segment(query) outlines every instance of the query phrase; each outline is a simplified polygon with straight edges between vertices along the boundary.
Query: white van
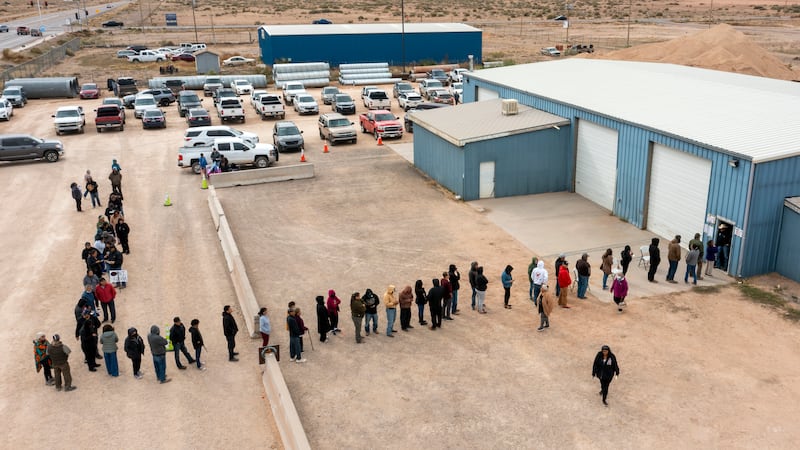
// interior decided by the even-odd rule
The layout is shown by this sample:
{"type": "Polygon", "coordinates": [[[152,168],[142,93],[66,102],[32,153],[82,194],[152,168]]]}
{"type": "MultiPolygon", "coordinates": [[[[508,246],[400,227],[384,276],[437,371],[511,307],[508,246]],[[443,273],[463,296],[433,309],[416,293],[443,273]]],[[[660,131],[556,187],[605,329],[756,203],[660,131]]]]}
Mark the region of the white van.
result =
{"type": "Polygon", "coordinates": [[[181,43],[180,46],[182,50],[186,51],[193,52],[193,53],[199,51],[206,50],[207,48],[206,44],[202,43],[181,43]]]}

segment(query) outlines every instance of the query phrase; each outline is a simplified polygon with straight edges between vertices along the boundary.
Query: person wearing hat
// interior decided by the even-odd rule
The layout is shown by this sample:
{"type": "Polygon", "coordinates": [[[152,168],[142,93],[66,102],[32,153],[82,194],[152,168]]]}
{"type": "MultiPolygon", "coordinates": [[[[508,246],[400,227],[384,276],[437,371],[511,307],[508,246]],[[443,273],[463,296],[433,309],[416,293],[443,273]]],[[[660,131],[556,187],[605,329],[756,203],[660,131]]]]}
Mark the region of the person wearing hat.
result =
{"type": "Polygon", "coordinates": [[[551,313],[554,307],[553,297],[550,294],[548,285],[544,284],[539,290],[540,294],[537,300],[538,307],[538,311],[540,315],[540,326],[536,331],[543,331],[550,326],[549,319],[551,313]]]}
{"type": "Polygon", "coordinates": [[[557,283],[559,287],[558,304],[563,308],[569,309],[568,300],[568,296],[569,288],[572,283],[571,277],[569,273],[568,264],[567,260],[563,260],[560,265],[557,277],[557,283]]]}
{"type": "Polygon", "coordinates": [[[33,342],[34,350],[35,364],[37,373],[44,369],[44,376],[46,384],[49,386],[54,384],[51,368],[51,361],[47,354],[49,343],[44,332],[40,332],[36,334],[36,338],[33,342]]]}
{"type": "Polygon", "coordinates": [[[177,367],[181,370],[185,370],[186,366],[182,365],[180,358],[181,351],[187,359],[189,364],[193,364],[196,362],[189,353],[185,345],[186,333],[185,327],[182,323],[180,317],[175,316],[173,320],[173,325],[170,329],[169,337],[174,349],[174,356],[177,367]]]}
{"type": "MultiPolygon", "coordinates": [[[[561,265],[566,261],[566,255],[562,252],[556,259],[554,264],[555,276],[558,277],[560,270],[561,265]]],[[[555,296],[560,298],[560,284],[556,282],[556,287],[555,296]]]]}
{"type": "Polygon", "coordinates": [[[142,379],[141,364],[142,356],[145,351],[145,345],[143,339],[138,334],[138,330],[132,327],[128,329],[128,336],[124,343],[124,350],[127,356],[131,359],[133,368],[133,374],[136,379],[142,379]]]}
{"type": "Polygon", "coordinates": [[[586,299],[586,294],[589,284],[589,279],[591,275],[591,267],[588,261],[588,253],[583,253],[580,259],[576,263],[575,267],[576,267],[578,277],[577,296],[580,299],[586,299]]]}
{"type": "Polygon", "coordinates": [[[109,175],[108,179],[110,180],[112,187],[112,192],[119,193],[121,194],[121,181],[122,175],[118,169],[112,167],[112,171],[109,175]]]}
{"type": "Polygon", "coordinates": [[[57,391],[62,391],[62,377],[63,375],[64,389],[67,392],[77,389],[72,384],[72,380],[70,368],[68,361],[69,356],[71,352],[70,348],[62,342],[59,335],[55,334],[52,338],[52,342],[48,347],[46,353],[50,360],[54,371],[55,386],[57,391]]]}
{"type": "Polygon", "coordinates": [[[615,375],[619,377],[619,369],[616,357],[611,351],[609,345],[603,345],[601,349],[595,357],[592,372],[592,377],[596,377],[600,380],[601,388],[600,394],[602,395],[602,401],[605,406],[608,406],[607,398],[609,386],[615,375]]]}

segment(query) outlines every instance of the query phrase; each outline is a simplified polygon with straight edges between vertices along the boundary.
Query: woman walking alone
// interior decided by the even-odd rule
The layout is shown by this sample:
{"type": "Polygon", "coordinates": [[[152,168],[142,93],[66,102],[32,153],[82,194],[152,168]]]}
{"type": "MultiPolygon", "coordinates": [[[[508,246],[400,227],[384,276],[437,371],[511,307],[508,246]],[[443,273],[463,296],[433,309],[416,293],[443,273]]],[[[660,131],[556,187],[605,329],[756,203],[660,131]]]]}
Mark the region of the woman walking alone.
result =
{"type": "Polygon", "coordinates": [[[502,285],[504,289],[504,308],[511,309],[511,305],[509,304],[510,294],[511,288],[513,283],[513,279],[511,273],[513,271],[513,267],[511,265],[507,265],[501,277],[502,285]]]}
{"type": "Polygon", "coordinates": [[[619,376],[619,369],[615,355],[611,351],[609,345],[603,345],[600,352],[598,352],[595,358],[592,371],[592,377],[596,377],[600,380],[601,388],[600,394],[602,395],[602,401],[605,406],[608,406],[607,397],[610,384],[615,376],[619,376]]]}
{"type": "Polygon", "coordinates": [[[608,248],[603,255],[601,261],[601,271],[603,272],[603,276],[602,289],[604,290],[608,289],[607,281],[608,277],[612,274],[613,258],[613,253],[612,249],[608,248]]]}
{"type": "Polygon", "coordinates": [[[338,327],[338,320],[340,308],[341,301],[336,295],[335,291],[331,288],[328,292],[328,298],[326,303],[329,316],[330,324],[330,329],[334,335],[341,331],[338,327]]]}
{"type": "Polygon", "coordinates": [[[612,283],[610,290],[614,301],[617,306],[619,314],[621,313],[626,305],[625,301],[628,291],[628,284],[626,279],[624,273],[618,273],[612,283]]]}
{"type": "Polygon", "coordinates": [[[415,302],[418,307],[418,311],[419,325],[427,325],[427,321],[424,320],[424,315],[425,307],[427,303],[427,295],[423,285],[422,279],[415,282],[415,294],[416,298],[415,302]]]}

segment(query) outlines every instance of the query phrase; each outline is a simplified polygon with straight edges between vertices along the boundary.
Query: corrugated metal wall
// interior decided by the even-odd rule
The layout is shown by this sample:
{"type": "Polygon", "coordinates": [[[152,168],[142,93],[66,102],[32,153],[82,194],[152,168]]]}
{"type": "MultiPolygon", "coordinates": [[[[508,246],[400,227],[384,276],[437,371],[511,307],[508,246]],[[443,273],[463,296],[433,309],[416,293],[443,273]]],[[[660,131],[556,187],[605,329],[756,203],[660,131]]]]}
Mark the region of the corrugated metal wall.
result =
{"type": "Polygon", "coordinates": [[[798,256],[800,253],[800,214],[793,210],[787,207],[783,208],[779,239],[780,247],[777,253],[775,271],[800,283],[800,264],[798,264],[798,256]]]}
{"type": "MultiPolygon", "coordinates": [[[[267,64],[271,64],[278,60],[285,62],[287,58],[291,58],[291,62],[314,62],[323,61],[335,66],[345,63],[364,63],[387,62],[392,66],[399,66],[403,64],[402,39],[400,33],[372,34],[300,35],[286,36],[269,36],[262,27],[259,31],[259,44],[263,61],[267,64]]],[[[460,63],[468,61],[468,55],[473,54],[476,62],[482,61],[482,35],[480,31],[471,32],[405,33],[405,64],[410,66],[416,62],[425,61],[460,63]]]]}
{"type": "MultiPolygon", "coordinates": [[[[753,192],[747,227],[745,231],[745,252],[746,258],[741,275],[748,276],[775,271],[776,267],[777,248],[780,241],[780,223],[786,197],[800,196],[800,156],[781,160],[762,163],[756,165],[753,183],[753,192]]],[[[798,265],[798,259],[796,253],[794,264],[798,265]]]]}
{"type": "MultiPolygon", "coordinates": [[[[517,99],[521,103],[571,120],[584,119],[619,131],[619,139],[616,199],[614,214],[640,228],[646,228],[647,192],[651,143],[658,143],[713,161],[706,213],[734,222],[739,227],[743,226],[748,183],[751,166],[750,162],[742,160],[735,169],[727,164],[732,157],[651,130],[644,129],[549,99],[540,98],[508,87],[468,78],[465,87],[465,102],[474,101],[477,87],[484,87],[498,92],[501,98],[517,99]]],[[[731,243],[730,273],[737,273],[739,253],[741,243],[739,238],[734,236],[731,243]]],[[[574,173],[574,157],[576,137],[573,133],[567,147],[570,151],[569,172],[570,179],[568,190],[574,191],[571,180],[574,173]]],[[[686,230],[685,235],[690,236],[702,230],[686,230]]],[[[675,207],[680,208],[681,199],[675,198],[675,207]]],[[[799,190],[790,195],[800,195],[799,190]]],[[[800,173],[798,166],[795,173],[800,173]]]]}
{"type": "Polygon", "coordinates": [[[495,161],[495,197],[566,191],[571,179],[569,159],[565,158],[564,151],[571,137],[570,127],[561,127],[561,130],[549,129],[467,144],[464,148],[460,148],[442,139],[420,126],[414,125],[414,164],[443,186],[467,200],[479,199],[479,167],[481,162],[495,161]]]}

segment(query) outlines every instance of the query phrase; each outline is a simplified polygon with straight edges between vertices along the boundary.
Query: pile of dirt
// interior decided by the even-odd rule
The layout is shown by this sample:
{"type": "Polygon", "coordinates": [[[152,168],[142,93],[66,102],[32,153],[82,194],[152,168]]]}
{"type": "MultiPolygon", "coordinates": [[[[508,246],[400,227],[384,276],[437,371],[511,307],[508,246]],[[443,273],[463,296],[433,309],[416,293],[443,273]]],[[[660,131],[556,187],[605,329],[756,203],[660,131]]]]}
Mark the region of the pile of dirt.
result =
{"type": "Polygon", "coordinates": [[[793,70],[763,48],[753,43],[741,32],[726,24],[721,24],[704,31],[664,42],[640,45],[607,53],[592,55],[596,58],[620,60],[669,63],[785,80],[800,80],[800,72],[793,70]]]}

